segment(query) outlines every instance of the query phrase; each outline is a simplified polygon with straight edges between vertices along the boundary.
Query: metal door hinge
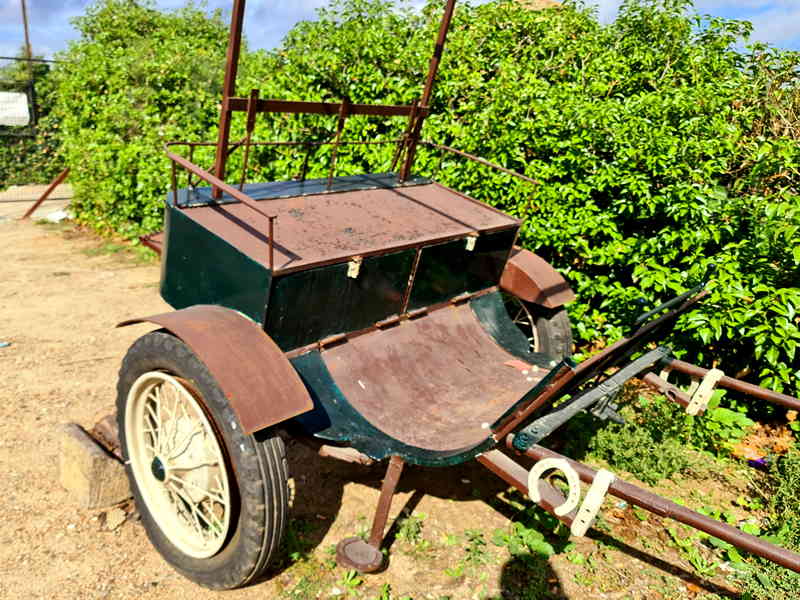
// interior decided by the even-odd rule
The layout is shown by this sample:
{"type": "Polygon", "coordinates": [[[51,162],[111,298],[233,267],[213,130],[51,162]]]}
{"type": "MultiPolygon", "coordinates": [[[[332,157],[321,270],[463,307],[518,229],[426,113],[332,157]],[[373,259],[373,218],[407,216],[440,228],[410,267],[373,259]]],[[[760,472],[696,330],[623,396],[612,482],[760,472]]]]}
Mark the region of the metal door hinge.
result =
{"type": "Polygon", "coordinates": [[[360,271],[361,265],[363,260],[362,257],[354,257],[348,262],[348,267],[347,276],[354,279],[358,278],[360,271]]]}

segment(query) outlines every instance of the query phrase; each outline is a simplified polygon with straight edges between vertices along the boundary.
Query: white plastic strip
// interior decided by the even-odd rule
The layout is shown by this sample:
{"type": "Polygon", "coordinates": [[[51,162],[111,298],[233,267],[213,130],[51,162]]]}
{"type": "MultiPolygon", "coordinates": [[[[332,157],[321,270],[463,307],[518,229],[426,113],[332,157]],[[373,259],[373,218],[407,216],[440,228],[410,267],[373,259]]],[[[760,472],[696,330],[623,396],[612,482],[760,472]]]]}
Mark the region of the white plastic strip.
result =
{"type": "Polygon", "coordinates": [[[602,505],[610,485],[614,482],[616,478],[614,474],[604,469],[600,469],[595,476],[592,483],[576,516],[571,525],[570,532],[575,536],[584,536],[592,524],[602,505]]]}
{"type": "Polygon", "coordinates": [[[552,470],[559,470],[563,472],[567,480],[569,487],[569,491],[566,499],[564,503],[554,509],[554,513],[559,516],[563,516],[569,513],[578,506],[580,499],[580,482],[578,474],[569,464],[564,458],[546,458],[537,462],[529,472],[528,481],[528,493],[532,500],[538,504],[541,500],[538,485],[540,479],[545,472],[552,470]]]}
{"type": "Polygon", "coordinates": [[[724,376],[724,372],[718,369],[710,369],[692,395],[686,411],[689,415],[696,416],[700,411],[705,411],[716,387],[720,380],[724,376]]]}

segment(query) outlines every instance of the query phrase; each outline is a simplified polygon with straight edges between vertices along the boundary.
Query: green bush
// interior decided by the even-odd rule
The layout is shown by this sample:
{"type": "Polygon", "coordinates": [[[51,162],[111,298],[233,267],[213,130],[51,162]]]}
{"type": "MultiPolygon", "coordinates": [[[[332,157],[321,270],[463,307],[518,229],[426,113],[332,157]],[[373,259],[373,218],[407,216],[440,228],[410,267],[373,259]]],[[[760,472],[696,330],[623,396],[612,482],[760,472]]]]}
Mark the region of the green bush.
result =
{"type": "MultiPolygon", "coordinates": [[[[34,63],[32,71],[38,115],[38,121],[32,137],[18,136],[19,128],[0,127],[0,191],[10,186],[37,183],[49,183],[64,166],[58,154],[57,122],[50,116],[50,110],[53,104],[54,87],[48,64],[34,63]]],[[[21,62],[14,62],[0,69],[0,83],[2,91],[24,91],[31,75],[26,64],[21,62]]],[[[21,52],[17,55],[21,57],[25,54],[21,52]]]]}
{"type": "MultiPolygon", "coordinates": [[[[421,151],[417,169],[525,220],[520,241],[552,262],[571,280],[579,299],[569,307],[578,341],[618,339],[640,307],[636,300],[656,304],[708,275],[711,264],[720,267],[707,302],[680,322],[674,345],[687,360],[720,365],[780,391],[798,393],[800,328],[800,146],[798,84],[800,54],[758,45],[739,51],[751,28],[746,22],[695,16],[690,0],[626,0],[615,23],[601,26],[595,13],[578,2],[542,11],[523,10],[511,0],[458,8],[423,137],[479,154],[539,180],[537,187],[433,151],[421,151]]],[[[160,146],[169,138],[214,139],[226,24],[194,7],[166,14],[127,0],[101,0],[76,22],[82,36],[66,53],[75,65],[58,70],[58,115],[64,127],[64,153],[77,186],[79,219],[96,227],[132,235],[158,228],[169,173],[160,146]]],[[[339,0],[321,12],[318,21],[298,23],[276,51],[243,52],[239,96],[259,87],[263,97],[360,102],[408,103],[419,96],[443,2],[433,1],[419,14],[380,0],[339,0]]],[[[265,115],[258,118],[257,139],[331,140],[336,117],[265,115]]],[[[260,147],[254,154],[248,177],[260,180],[291,178],[301,171],[304,149],[260,147]]],[[[340,173],[388,169],[392,147],[360,146],[339,152],[340,173]]],[[[344,137],[352,140],[393,139],[402,133],[405,122],[350,118],[344,137]]],[[[330,147],[310,152],[309,176],[327,176],[330,147]]],[[[243,134],[244,116],[237,116],[232,138],[243,134]]],[[[198,161],[210,167],[211,150],[196,155],[198,161]]],[[[241,164],[240,152],[232,158],[230,174],[241,164]]]]}

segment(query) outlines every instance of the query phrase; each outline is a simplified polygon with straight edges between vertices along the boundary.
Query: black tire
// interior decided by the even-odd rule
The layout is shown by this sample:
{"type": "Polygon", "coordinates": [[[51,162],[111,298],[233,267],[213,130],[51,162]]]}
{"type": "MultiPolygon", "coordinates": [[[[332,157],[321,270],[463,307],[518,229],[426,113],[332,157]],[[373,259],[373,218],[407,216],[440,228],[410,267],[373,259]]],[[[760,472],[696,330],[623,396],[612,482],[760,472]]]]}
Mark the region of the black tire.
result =
{"type": "Polygon", "coordinates": [[[505,298],[508,314],[531,342],[530,352],[545,354],[554,360],[560,360],[571,356],[573,341],[570,321],[566,309],[562,307],[550,309],[524,301],[507,293],[505,298]]]}
{"type": "MultiPolygon", "coordinates": [[[[132,492],[148,537],[155,548],[169,564],[184,576],[202,586],[213,589],[229,589],[243,586],[259,576],[279,550],[286,524],[288,508],[288,470],[283,441],[274,433],[245,435],[237,418],[214,379],[205,366],[183,342],[165,331],[151,332],[138,339],[129,350],[123,361],[119,375],[117,409],[121,447],[132,492]],[[133,470],[129,456],[130,445],[126,435],[126,409],[131,388],[140,377],[151,372],[166,373],[179,379],[203,410],[214,431],[219,450],[224,454],[230,502],[226,533],[216,537],[223,544],[215,554],[206,558],[196,558],[178,548],[159,525],[151,512],[133,470]]],[[[173,501],[175,508],[186,512],[186,508],[173,501]]],[[[162,510],[162,519],[168,514],[162,510]]]]}

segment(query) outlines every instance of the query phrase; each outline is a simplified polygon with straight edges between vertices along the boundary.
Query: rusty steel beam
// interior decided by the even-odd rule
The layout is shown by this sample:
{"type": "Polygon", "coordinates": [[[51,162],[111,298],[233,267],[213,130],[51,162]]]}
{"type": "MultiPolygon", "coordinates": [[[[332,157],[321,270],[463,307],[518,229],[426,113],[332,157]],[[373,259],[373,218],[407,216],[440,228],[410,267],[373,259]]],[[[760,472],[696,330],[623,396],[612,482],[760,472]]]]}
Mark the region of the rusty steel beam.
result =
{"type": "Polygon", "coordinates": [[[21,218],[21,220],[28,219],[51,194],[59,184],[60,185],[66,178],[71,170],[67,167],[53,180],[45,191],[40,197],[28,210],[21,218]]]}
{"type": "MultiPolygon", "coordinates": [[[[256,105],[256,111],[260,113],[315,114],[334,116],[338,116],[343,103],[280,100],[270,99],[259,99],[256,105]]],[[[409,116],[413,110],[412,106],[399,105],[365,104],[348,104],[348,115],[391,116],[409,116]]],[[[233,112],[247,112],[249,98],[230,97],[228,101],[228,109],[233,112]]]]}
{"type": "Polygon", "coordinates": [[[433,54],[429,66],[428,74],[419,105],[419,113],[415,115],[412,131],[409,137],[406,156],[399,177],[400,181],[407,179],[411,171],[416,155],[417,145],[425,118],[430,108],[430,100],[446,42],[455,7],[455,0],[447,0],[441,22],[433,54]]]}
{"type": "MultiPolygon", "coordinates": [[[[800,401],[796,398],[780,393],[776,392],[736,379],[724,375],[719,381],[718,386],[775,404],[782,406],[791,410],[800,411],[800,401]]],[[[692,377],[701,378],[705,377],[709,370],[677,359],[673,359],[664,363],[667,369],[672,370],[688,375],[692,377]]]]}
{"type": "MultiPolygon", "coordinates": [[[[236,82],[241,43],[246,0],[235,0],[232,13],[226,61],[226,68],[223,89],[223,94],[215,165],[214,170],[219,179],[224,181],[227,157],[227,148],[229,139],[232,113],[229,104],[230,99],[236,94],[236,82]]],[[[223,191],[218,187],[214,187],[212,192],[214,200],[221,198],[223,191]]]]}
{"type": "MultiPolygon", "coordinates": [[[[608,493],[629,503],[649,511],[659,516],[669,518],[706,533],[729,543],[740,549],[771,561],[790,570],[800,573],[800,555],[765,541],[731,526],[706,516],[619,479],[615,479],[608,489],[608,493]]],[[[591,485],[598,472],[585,465],[543,447],[536,445],[526,451],[525,455],[537,461],[547,458],[564,458],[577,473],[581,481],[591,485]]],[[[513,436],[508,436],[505,441],[508,447],[514,451],[512,443],[513,436]]]]}
{"type": "Polygon", "coordinates": [[[537,185],[541,183],[537,180],[492,162],[486,159],[446,145],[440,144],[425,140],[420,142],[420,144],[458,155],[472,161],[505,173],[525,181],[537,185]]]}

